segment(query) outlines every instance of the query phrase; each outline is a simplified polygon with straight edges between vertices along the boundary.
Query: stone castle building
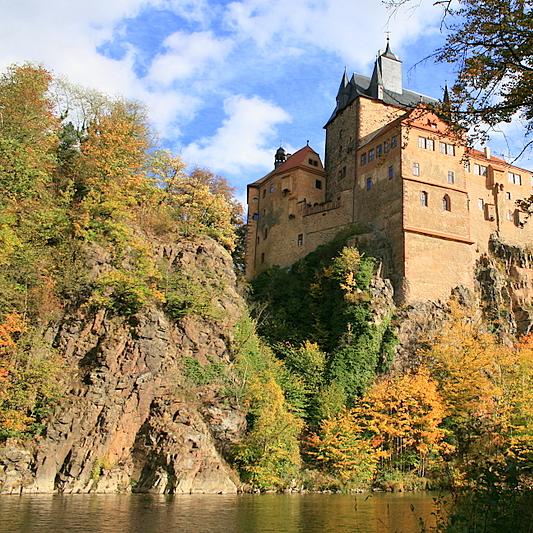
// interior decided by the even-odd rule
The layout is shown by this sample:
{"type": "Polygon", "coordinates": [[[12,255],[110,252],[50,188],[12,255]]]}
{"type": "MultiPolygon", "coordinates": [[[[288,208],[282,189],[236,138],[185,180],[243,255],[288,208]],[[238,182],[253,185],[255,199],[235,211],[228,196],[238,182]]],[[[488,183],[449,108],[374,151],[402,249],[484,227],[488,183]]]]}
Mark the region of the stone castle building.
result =
{"type": "MultiPolygon", "coordinates": [[[[447,298],[454,287],[461,285],[473,288],[477,260],[488,252],[491,235],[508,244],[533,247],[533,221],[528,222],[515,203],[532,195],[533,174],[490,154],[490,150],[465,152],[465,148],[448,134],[446,124],[423,106],[435,100],[405,89],[402,82],[402,63],[387,44],[386,50],[377,57],[371,77],[343,75],[336,99],[336,106],[326,125],[325,161],[308,145],[291,155],[280,148],[276,151],[274,170],[248,186],[248,230],[246,256],[246,272],[249,279],[272,265],[287,267],[328,241],[345,228],[357,227],[356,244],[381,259],[383,274],[393,281],[397,302],[404,303],[447,298]]],[[[533,270],[525,269],[522,277],[526,292],[533,291],[533,270]]]]}

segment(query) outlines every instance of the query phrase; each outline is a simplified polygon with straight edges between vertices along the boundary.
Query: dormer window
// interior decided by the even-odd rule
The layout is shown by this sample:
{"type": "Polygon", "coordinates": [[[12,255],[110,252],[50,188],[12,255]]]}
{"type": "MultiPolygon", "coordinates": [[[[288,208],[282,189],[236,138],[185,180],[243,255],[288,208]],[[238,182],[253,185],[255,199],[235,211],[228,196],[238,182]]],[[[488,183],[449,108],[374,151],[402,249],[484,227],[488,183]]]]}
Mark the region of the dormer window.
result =
{"type": "Polygon", "coordinates": [[[308,161],[309,165],[313,166],[318,167],[318,161],[311,158],[309,158],[308,161]]]}

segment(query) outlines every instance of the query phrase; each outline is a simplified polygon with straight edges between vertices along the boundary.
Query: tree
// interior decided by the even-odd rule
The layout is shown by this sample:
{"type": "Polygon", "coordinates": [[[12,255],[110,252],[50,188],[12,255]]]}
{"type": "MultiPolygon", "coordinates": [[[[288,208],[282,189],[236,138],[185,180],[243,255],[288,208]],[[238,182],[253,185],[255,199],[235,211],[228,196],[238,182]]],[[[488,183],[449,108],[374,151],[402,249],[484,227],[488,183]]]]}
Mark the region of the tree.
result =
{"type": "MultiPolygon", "coordinates": [[[[448,121],[452,130],[461,137],[467,131],[470,144],[486,141],[490,131],[499,124],[520,118],[524,120],[526,137],[522,152],[533,143],[533,94],[531,90],[533,83],[533,2],[529,0],[462,0],[455,2],[448,0],[438,0],[434,3],[444,8],[443,26],[447,31],[446,43],[432,54],[438,61],[454,64],[457,70],[457,77],[449,94],[449,100],[435,107],[439,114],[448,121]]],[[[386,4],[395,8],[411,3],[413,0],[385,0],[386,4]]]]}

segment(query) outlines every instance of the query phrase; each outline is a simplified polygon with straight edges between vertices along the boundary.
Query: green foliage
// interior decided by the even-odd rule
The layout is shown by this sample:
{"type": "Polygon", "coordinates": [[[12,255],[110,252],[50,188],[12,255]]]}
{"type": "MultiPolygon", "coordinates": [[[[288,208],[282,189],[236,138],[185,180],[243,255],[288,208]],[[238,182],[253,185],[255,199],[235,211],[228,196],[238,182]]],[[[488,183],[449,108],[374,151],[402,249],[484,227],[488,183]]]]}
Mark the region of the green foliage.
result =
{"type": "Polygon", "coordinates": [[[44,433],[47,418],[57,405],[64,393],[67,370],[63,360],[52,348],[30,332],[26,332],[26,327],[22,321],[17,322],[16,315],[11,315],[0,327],[0,441],[12,437],[27,438],[44,433]],[[11,341],[5,334],[6,330],[10,334],[21,334],[16,343],[11,341]]]}
{"type": "Polygon", "coordinates": [[[372,384],[377,372],[383,372],[387,370],[392,358],[392,354],[396,344],[394,335],[389,328],[389,321],[385,321],[378,326],[369,324],[365,331],[356,336],[349,330],[342,339],[337,350],[331,354],[328,367],[328,381],[337,383],[341,388],[355,397],[361,396],[368,387],[372,384]]]}
{"type": "Polygon", "coordinates": [[[96,288],[88,302],[91,307],[107,309],[118,315],[127,316],[131,316],[135,314],[147,304],[151,296],[151,292],[144,282],[144,280],[133,273],[117,270],[104,275],[96,282],[96,288]]]}
{"type": "Polygon", "coordinates": [[[173,319],[178,320],[187,315],[195,315],[207,318],[215,319],[220,318],[221,314],[215,307],[213,301],[220,291],[217,280],[213,279],[207,280],[198,278],[199,273],[181,271],[173,272],[165,268],[165,274],[160,284],[160,288],[165,300],[165,311],[173,319]]]}
{"type": "Polygon", "coordinates": [[[306,419],[315,424],[324,417],[338,412],[346,403],[350,404],[371,385],[376,374],[388,370],[397,341],[390,326],[390,317],[375,325],[372,315],[368,289],[374,270],[373,258],[362,256],[356,248],[344,246],[349,234],[343,234],[333,241],[311,253],[288,270],[273,268],[260,275],[253,283],[253,297],[261,311],[259,331],[288,369],[302,379],[306,390],[306,419]]]}
{"type": "Polygon", "coordinates": [[[203,365],[196,359],[192,357],[184,357],[183,361],[184,367],[184,375],[194,386],[201,386],[208,385],[220,379],[224,374],[224,366],[220,363],[208,363],[203,365]]]}
{"type": "Polygon", "coordinates": [[[292,375],[288,373],[267,347],[263,345],[257,336],[254,323],[249,317],[244,316],[236,325],[234,339],[234,351],[236,363],[236,371],[242,384],[242,398],[247,409],[248,431],[235,453],[235,461],[239,467],[244,478],[254,486],[262,489],[281,488],[289,485],[298,475],[300,465],[299,436],[304,424],[297,415],[299,402],[302,398],[299,380],[291,379],[292,375]]]}

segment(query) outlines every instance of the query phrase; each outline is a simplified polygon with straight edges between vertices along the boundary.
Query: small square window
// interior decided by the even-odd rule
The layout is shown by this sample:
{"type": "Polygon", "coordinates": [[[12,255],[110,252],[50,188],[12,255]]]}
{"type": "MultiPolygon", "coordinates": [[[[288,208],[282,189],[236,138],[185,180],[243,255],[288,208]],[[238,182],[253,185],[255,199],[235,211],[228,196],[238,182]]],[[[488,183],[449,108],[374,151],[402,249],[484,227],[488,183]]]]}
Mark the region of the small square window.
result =
{"type": "Polygon", "coordinates": [[[449,184],[454,184],[455,182],[455,176],[454,171],[448,171],[448,178],[447,180],[449,184]]]}
{"type": "Polygon", "coordinates": [[[508,179],[509,183],[515,184],[517,185],[521,185],[522,181],[521,180],[521,175],[516,173],[510,172],[508,174],[508,179]]]}
{"type": "Polygon", "coordinates": [[[315,183],[315,188],[318,189],[322,189],[322,181],[320,180],[316,180],[315,183]]]}
{"type": "Polygon", "coordinates": [[[475,175],[486,176],[487,174],[487,167],[482,165],[476,164],[474,164],[474,173],[475,175]]]}
{"type": "Polygon", "coordinates": [[[367,177],[366,180],[366,191],[371,190],[371,189],[373,185],[372,177],[367,177]]]}
{"type": "Polygon", "coordinates": [[[418,162],[413,162],[412,167],[412,174],[416,176],[419,176],[420,174],[420,166],[418,162]]]}

